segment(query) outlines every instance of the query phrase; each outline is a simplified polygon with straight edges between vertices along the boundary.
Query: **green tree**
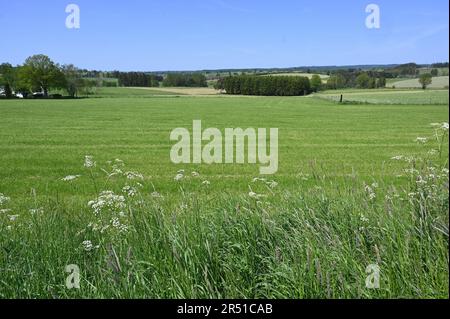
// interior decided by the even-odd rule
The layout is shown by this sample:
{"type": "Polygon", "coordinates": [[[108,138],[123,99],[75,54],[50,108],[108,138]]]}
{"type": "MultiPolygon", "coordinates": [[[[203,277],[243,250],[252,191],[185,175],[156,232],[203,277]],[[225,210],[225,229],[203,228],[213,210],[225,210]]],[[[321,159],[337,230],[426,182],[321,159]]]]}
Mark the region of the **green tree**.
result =
{"type": "Polygon", "coordinates": [[[15,70],[11,64],[7,63],[4,63],[0,65],[0,85],[3,86],[6,98],[11,98],[13,97],[12,88],[14,88],[16,81],[16,74],[15,70]]]}
{"type": "Polygon", "coordinates": [[[311,79],[310,81],[310,85],[313,92],[316,92],[320,90],[322,86],[322,81],[319,75],[315,74],[314,74],[311,79]]]}
{"type": "Polygon", "coordinates": [[[74,65],[71,64],[62,66],[61,70],[64,75],[65,79],[65,88],[67,92],[70,97],[76,97],[79,91],[83,85],[83,82],[81,78],[81,74],[79,70],[74,65]]]}
{"type": "Polygon", "coordinates": [[[47,97],[49,89],[54,88],[65,88],[65,80],[64,75],[59,68],[49,57],[45,55],[40,54],[38,55],[34,55],[26,59],[24,64],[20,71],[20,76],[25,83],[32,89],[39,89],[43,91],[45,97],[47,97]]]}
{"type": "Polygon", "coordinates": [[[384,88],[386,85],[386,79],[384,77],[380,77],[377,82],[377,87],[380,88],[384,88]]]}
{"type": "Polygon", "coordinates": [[[368,74],[364,72],[360,74],[359,74],[356,79],[356,83],[358,88],[369,88],[370,82],[370,78],[368,74]]]}
{"type": "Polygon", "coordinates": [[[422,90],[423,88],[425,90],[429,84],[430,85],[432,82],[432,75],[428,73],[426,73],[419,76],[419,82],[422,86],[422,90]]]}
{"type": "Polygon", "coordinates": [[[435,68],[431,70],[431,75],[434,77],[438,76],[438,69],[435,68]]]}

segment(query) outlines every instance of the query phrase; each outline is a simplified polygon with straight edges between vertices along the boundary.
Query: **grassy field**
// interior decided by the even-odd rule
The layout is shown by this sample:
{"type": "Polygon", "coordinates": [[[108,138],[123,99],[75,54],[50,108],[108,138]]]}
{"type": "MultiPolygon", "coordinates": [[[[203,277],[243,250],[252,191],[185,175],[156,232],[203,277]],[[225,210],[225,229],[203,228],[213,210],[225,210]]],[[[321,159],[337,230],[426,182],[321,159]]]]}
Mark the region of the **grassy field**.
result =
{"type": "Polygon", "coordinates": [[[315,94],[315,97],[323,98],[335,101],[339,101],[341,93],[343,96],[343,102],[355,102],[377,104],[393,104],[412,105],[443,104],[448,106],[448,90],[399,90],[385,89],[381,90],[377,89],[378,90],[329,90],[315,94]]]}
{"type": "Polygon", "coordinates": [[[448,122],[448,102],[439,91],[427,91],[423,94],[437,95],[423,105],[417,104],[416,93],[387,93],[376,97],[379,104],[338,104],[326,98],[304,97],[274,97],[172,96],[163,89],[123,89],[123,98],[114,97],[118,89],[105,89],[101,98],[73,100],[0,100],[0,297],[65,298],[83,297],[116,298],[387,298],[448,297],[448,129],[442,128],[442,122],[448,122]],[[273,176],[258,176],[258,164],[176,165],[169,160],[171,130],[178,127],[192,128],[193,119],[201,119],[203,128],[216,127],[223,131],[227,127],[279,128],[279,171],[273,176]],[[80,289],[67,290],[65,266],[78,264],[81,274],[80,289]],[[379,290],[365,287],[366,266],[377,264],[381,270],[379,290]],[[403,105],[388,105],[399,100],[403,105]]]}
{"type": "MultiPolygon", "coordinates": [[[[401,80],[388,82],[387,85],[389,87],[395,86],[395,88],[421,88],[421,84],[420,84],[418,79],[399,79],[401,80]]],[[[432,78],[432,82],[428,87],[428,88],[435,89],[448,88],[449,86],[449,77],[448,75],[446,76],[442,76],[434,77],[432,78]]]]}
{"type": "MultiPolygon", "coordinates": [[[[286,72],[284,73],[277,73],[265,74],[265,76],[304,76],[309,78],[310,80],[314,74],[310,73],[292,72],[286,72]]],[[[326,81],[329,77],[328,75],[320,74],[318,74],[322,80],[322,81],[326,81]]]]}

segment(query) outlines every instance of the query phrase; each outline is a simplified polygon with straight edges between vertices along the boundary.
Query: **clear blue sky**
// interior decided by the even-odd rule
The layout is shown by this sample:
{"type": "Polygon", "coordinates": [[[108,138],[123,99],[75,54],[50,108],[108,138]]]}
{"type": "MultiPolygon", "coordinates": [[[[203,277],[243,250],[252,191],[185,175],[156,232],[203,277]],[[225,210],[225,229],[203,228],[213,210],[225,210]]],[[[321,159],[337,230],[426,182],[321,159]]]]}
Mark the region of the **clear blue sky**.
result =
{"type": "Polygon", "coordinates": [[[398,0],[353,0],[349,1],[291,0],[102,0],[0,0],[0,62],[22,63],[27,56],[39,53],[47,54],[58,63],[71,63],[83,68],[109,70],[185,70],[230,68],[285,67],[312,65],[341,65],[402,63],[406,62],[429,63],[449,60],[449,21],[447,0],[414,1],[398,0]],[[79,5],[81,13],[81,28],[77,30],[65,28],[65,6],[70,3],[79,5]],[[381,11],[381,29],[368,29],[365,25],[366,13],[365,8],[368,3],[378,4],[381,11]]]}

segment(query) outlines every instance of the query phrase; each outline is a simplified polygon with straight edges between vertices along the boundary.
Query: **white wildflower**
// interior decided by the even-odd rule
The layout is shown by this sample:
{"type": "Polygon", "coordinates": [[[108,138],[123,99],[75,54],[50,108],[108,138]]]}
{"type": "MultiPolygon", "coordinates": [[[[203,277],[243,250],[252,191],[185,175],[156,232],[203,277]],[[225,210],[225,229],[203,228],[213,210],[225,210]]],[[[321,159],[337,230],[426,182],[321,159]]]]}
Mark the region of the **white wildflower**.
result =
{"type": "Polygon", "coordinates": [[[30,214],[34,215],[37,214],[42,214],[44,212],[43,208],[37,208],[33,209],[29,209],[30,214]]]}
{"type": "Polygon", "coordinates": [[[391,158],[393,160],[402,160],[404,157],[402,155],[398,155],[391,158]]]}
{"type": "Polygon", "coordinates": [[[155,191],[151,193],[151,196],[154,198],[162,198],[163,196],[159,193],[155,191]]]}
{"type": "Polygon", "coordinates": [[[83,249],[86,251],[91,251],[94,247],[91,241],[90,240],[86,240],[82,242],[83,249]]]}
{"type": "Polygon", "coordinates": [[[272,181],[266,183],[269,187],[273,189],[274,188],[278,186],[278,183],[277,182],[272,180],[272,181]]]}
{"type": "Polygon", "coordinates": [[[0,209],[0,214],[5,214],[11,212],[11,209],[0,209]]]}
{"type": "Polygon", "coordinates": [[[417,143],[425,144],[428,140],[426,137],[417,137],[416,140],[417,143]]]}
{"type": "Polygon", "coordinates": [[[82,175],[69,175],[61,179],[63,181],[72,181],[80,177],[82,175]]]}
{"type": "Polygon", "coordinates": [[[132,180],[137,179],[142,179],[140,180],[144,179],[144,176],[141,174],[136,172],[128,171],[130,172],[126,172],[125,174],[127,178],[128,179],[132,180]]]}
{"type": "Polygon", "coordinates": [[[10,201],[10,197],[5,196],[4,194],[0,193],[0,205],[2,205],[7,202],[10,201]]]}
{"type": "Polygon", "coordinates": [[[96,165],[95,161],[93,160],[93,156],[87,155],[85,156],[84,167],[89,168],[95,167],[96,165]]]}
{"type": "Polygon", "coordinates": [[[11,221],[15,221],[19,216],[20,215],[8,215],[9,220],[11,221]]]}
{"type": "Polygon", "coordinates": [[[93,210],[96,215],[100,213],[103,209],[107,209],[115,211],[122,211],[125,207],[125,199],[123,195],[118,195],[111,191],[104,191],[100,193],[98,198],[94,200],[89,201],[88,204],[93,210]]]}
{"type": "Polygon", "coordinates": [[[202,183],[202,185],[206,185],[206,186],[210,185],[210,181],[206,180],[205,179],[202,183]]]}
{"type": "Polygon", "coordinates": [[[131,197],[134,197],[137,193],[137,192],[136,188],[135,188],[131,186],[127,185],[122,188],[122,192],[126,194],[131,197]]]}
{"type": "Polygon", "coordinates": [[[198,177],[200,174],[198,172],[194,171],[190,174],[194,177],[198,177]]]}
{"type": "Polygon", "coordinates": [[[175,181],[179,181],[183,179],[184,177],[185,176],[181,173],[178,173],[174,178],[175,181]]]}
{"type": "Polygon", "coordinates": [[[360,221],[365,223],[369,222],[369,219],[362,214],[360,214],[360,221]]]}
{"type": "Polygon", "coordinates": [[[445,130],[443,131],[448,131],[449,129],[449,123],[447,122],[443,122],[441,126],[441,129],[445,130]]]}
{"type": "Polygon", "coordinates": [[[254,193],[256,192],[251,191],[248,193],[249,197],[259,200],[261,198],[265,196],[265,195],[254,193]]]}

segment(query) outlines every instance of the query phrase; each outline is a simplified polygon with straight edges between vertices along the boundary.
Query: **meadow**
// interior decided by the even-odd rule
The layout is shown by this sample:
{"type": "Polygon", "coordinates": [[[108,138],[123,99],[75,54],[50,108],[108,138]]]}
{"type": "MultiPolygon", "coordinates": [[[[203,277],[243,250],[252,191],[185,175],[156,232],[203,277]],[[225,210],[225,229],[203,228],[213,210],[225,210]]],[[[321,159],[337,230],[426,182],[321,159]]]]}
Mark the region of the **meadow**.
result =
{"type": "Polygon", "coordinates": [[[416,99],[416,94],[408,93],[398,97],[392,92],[369,98],[377,104],[337,103],[327,97],[271,97],[185,96],[157,89],[131,89],[105,88],[98,98],[70,100],[0,100],[0,298],[59,298],[444,298],[448,298],[448,123],[448,99],[439,91],[428,91],[433,97],[405,101],[405,97],[416,99]],[[258,164],[174,165],[170,160],[170,131],[178,127],[191,128],[194,119],[200,119],[205,127],[279,128],[279,171],[272,176],[258,176],[258,164]],[[81,274],[80,289],[67,289],[65,266],[78,264],[81,274]],[[381,270],[379,290],[365,287],[367,266],[377,264],[381,270]]]}
{"type": "Polygon", "coordinates": [[[404,89],[385,89],[369,90],[347,89],[345,90],[330,90],[318,93],[316,97],[328,99],[334,101],[339,101],[341,93],[343,96],[343,102],[349,102],[375,104],[419,105],[437,105],[439,104],[448,105],[448,90],[440,90],[404,89]]]}

